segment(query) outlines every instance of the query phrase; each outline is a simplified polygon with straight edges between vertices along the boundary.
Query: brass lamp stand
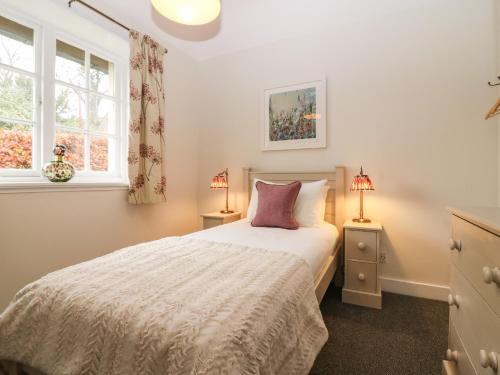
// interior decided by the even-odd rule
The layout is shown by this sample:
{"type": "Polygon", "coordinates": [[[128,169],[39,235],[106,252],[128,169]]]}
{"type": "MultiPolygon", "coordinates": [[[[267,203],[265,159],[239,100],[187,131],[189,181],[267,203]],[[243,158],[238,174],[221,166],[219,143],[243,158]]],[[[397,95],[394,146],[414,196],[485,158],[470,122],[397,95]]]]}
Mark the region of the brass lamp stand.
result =
{"type": "Polygon", "coordinates": [[[234,211],[233,210],[229,210],[228,201],[229,179],[229,175],[227,167],[226,169],[218,174],[212,178],[212,181],[210,187],[213,189],[218,189],[222,188],[226,189],[226,195],[225,208],[224,210],[220,210],[220,213],[227,214],[234,213],[234,211]]]}

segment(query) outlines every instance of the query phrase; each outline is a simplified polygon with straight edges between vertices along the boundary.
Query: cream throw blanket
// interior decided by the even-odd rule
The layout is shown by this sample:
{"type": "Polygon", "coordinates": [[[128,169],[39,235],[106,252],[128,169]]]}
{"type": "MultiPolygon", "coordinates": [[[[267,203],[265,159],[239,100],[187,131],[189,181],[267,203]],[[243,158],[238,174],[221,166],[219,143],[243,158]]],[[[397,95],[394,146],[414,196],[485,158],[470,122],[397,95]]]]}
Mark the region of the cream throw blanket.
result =
{"type": "Polygon", "coordinates": [[[315,295],[310,267],[301,259],[290,254],[179,237],[170,237],[120,250],[97,259],[54,272],[27,286],[19,292],[0,318],[0,359],[14,361],[31,366],[49,375],[76,374],[307,374],[328,336],[315,295]]]}

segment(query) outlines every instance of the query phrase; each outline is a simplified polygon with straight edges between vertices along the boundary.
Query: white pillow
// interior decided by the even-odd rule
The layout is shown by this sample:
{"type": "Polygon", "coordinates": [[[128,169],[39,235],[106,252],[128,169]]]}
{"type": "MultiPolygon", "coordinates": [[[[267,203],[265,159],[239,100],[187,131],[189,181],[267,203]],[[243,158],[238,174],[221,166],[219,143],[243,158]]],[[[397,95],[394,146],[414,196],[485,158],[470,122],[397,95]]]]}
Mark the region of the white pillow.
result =
{"type": "Polygon", "coordinates": [[[311,227],[320,225],[324,220],[326,205],[326,197],[328,192],[328,188],[326,185],[326,180],[307,183],[303,183],[298,196],[294,209],[294,216],[301,227],[311,227]]]}
{"type": "MultiPolygon", "coordinates": [[[[326,198],[329,188],[326,186],[327,180],[322,180],[308,183],[302,183],[294,208],[294,216],[300,226],[305,227],[317,226],[323,222],[326,208],[326,198]]],[[[256,215],[258,204],[258,192],[256,188],[256,182],[261,181],[268,184],[275,184],[275,183],[258,179],[254,179],[252,187],[252,193],[247,212],[247,219],[250,223],[256,215]]]]}

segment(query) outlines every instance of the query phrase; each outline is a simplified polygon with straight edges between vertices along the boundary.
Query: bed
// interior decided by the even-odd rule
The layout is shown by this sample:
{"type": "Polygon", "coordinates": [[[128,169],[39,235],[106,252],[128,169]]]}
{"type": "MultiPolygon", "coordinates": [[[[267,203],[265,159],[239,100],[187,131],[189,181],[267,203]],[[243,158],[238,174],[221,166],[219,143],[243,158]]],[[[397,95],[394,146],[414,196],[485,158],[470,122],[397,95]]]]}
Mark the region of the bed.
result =
{"type": "Polygon", "coordinates": [[[343,218],[343,168],[337,168],[335,172],[319,173],[273,173],[245,170],[245,193],[254,177],[276,182],[328,180],[329,189],[324,224],[316,228],[304,228],[288,233],[272,228],[253,228],[243,221],[181,237],[169,237],[119,250],[108,255],[54,272],[23,288],[0,317],[0,373],[59,374],[289,374],[307,374],[328,336],[318,306],[340,262],[341,225],[343,218]]]}
{"type": "MultiPolygon", "coordinates": [[[[277,183],[287,183],[292,181],[311,182],[326,179],[329,188],[326,200],[326,205],[324,221],[334,226],[336,230],[336,237],[330,253],[326,258],[322,264],[319,272],[314,274],[315,278],[315,293],[320,303],[337,270],[343,264],[343,253],[340,251],[343,243],[343,226],[345,219],[345,168],[341,166],[336,166],[335,171],[317,172],[274,172],[254,170],[251,168],[243,168],[245,204],[242,212],[246,212],[251,198],[252,186],[254,179],[260,179],[277,183]]],[[[342,278],[339,271],[338,276],[339,283],[342,283],[342,278]]]]}

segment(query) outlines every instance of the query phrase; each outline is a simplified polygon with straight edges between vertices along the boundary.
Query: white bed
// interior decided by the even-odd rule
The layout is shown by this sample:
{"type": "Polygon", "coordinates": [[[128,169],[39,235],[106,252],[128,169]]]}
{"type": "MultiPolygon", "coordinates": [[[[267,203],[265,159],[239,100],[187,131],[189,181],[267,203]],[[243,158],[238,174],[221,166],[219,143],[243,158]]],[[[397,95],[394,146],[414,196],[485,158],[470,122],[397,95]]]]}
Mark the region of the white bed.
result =
{"type": "MultiPolygon", "coordinates": [[[[326,199],[325,213],[324,218],[325,224],[331,224],[336,229],[334,243],[326,259],[318,255],[315,262],[311,259],[307,260],[312,255],[307,252],[311,245],[297,247],[293,240],[287,240],[295,235],[291,231],[279,232],[284,233],[280,239],[284,243],[290,243],[290,249],[296,249],[297,255],[301,256],[309,263],[313,270],[316,296],[320,303],[334,277],[337,270],[343,263],[343,255],[341,250],[343,239],[343,225],[345,218],[345,202],[344,198],[345,182],[345,167],[336,166],[335,171],[317,172],[274,172],[254,170],[251,168],[243,168],[243,182],[245,198],[244,201],[245,205],[242,209],[245,213],[247,210],[253,189],[254,180],[259,179],[280,184],[285,184],[293,181],[310,182],[325,180],[327,181],[326,185],[329,189],[326,199]]],[[[298,235],[303,236],[303,229],[298,235]]]]}
{"type": "Polygon", "coordinates": [[[314,227],[291,230],[252,227],[246,220],[181,237],[170,237],[125,248],[96,259],[69,267],[49,274],[23,288],[0,316],[0,374],[17,374],[25,372],[32,374],[103,373],[116,374],[205,374],[236,373],[240,374],[273,373],[279,375],[303,375],[308,373],[328,336],[318,303],[322,298],[341,262],[342,224],[344,217],[344,169],[338,167],[335,172],[309,173],[273,173],[245,170],[245,192],[255,177],[274,182],[327,180],[328,191],[324,223],[314,227]]]}
{"type": "Polygon", "coordinates": [[[281,251],[293,254],[305,260],[309,265],[316,282],[320,278],[321,272],[325,266],[329,257],[334,254],[334,250],[339,238],[339,232],[335,226],[329,223],[325,222],[316,227],[301,227],[297,230],[289,230],[278,228],[254,227],[245,219],[224,225],[193,233],[187,236],[204,240],[223,243],[231,243],[274,251],[281,251]]]}

